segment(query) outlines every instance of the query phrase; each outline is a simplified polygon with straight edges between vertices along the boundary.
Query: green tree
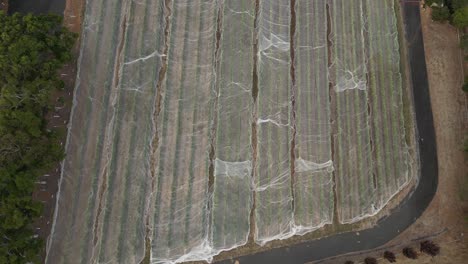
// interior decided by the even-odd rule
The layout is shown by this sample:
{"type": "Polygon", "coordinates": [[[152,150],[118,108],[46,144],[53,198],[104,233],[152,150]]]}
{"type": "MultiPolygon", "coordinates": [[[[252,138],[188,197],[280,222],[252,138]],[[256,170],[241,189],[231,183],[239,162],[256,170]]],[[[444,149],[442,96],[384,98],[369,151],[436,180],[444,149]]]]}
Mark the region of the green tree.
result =
{"type": "Polygon", "coordinates": [[[454,10],[455,10],[468,6],[468,0],[450,0],[452,6],[454,10]]]}
{"type": "Polygon", "coordinates": [[[465,77],[465,82],[462,87],[462,90],[467,93],[468,93],[468,77],[465,77]]]}
{"type": "Polygon", "coordinates": [[[456,10],[453,16],[453,23],[456,27],[461,28],[467,27],[468,25],[468,6],[462,8],[460,8],[456,10]]]}
{"type": "Polygon", "coordinates": [[[463,50],[464,52],[468,52],[468,35],[463,35],[461,38],[460,42],[460,46],[463,50]]]}
{"type": "Polygon", "coordinates": [[[32,194],[37,177],[51,169],[64,156],[63,151],[58,142],[57,133],[46,129],[45,115],[50,107],[51,100],[50,95],[53,90],[63,88],[63,83],[59,78],[57,72],[62,65],[71,58],[71,49],[77,36],[61,26],[62,21],[61,17],[53,15],[42,15],[38,16],[16,14],[8,16],[0,12],[0,73],[0,131],[0,235],[0,263],[33,263],[38,262],[39,253],[43,245],[42,241],[33,235],[31,224],[36,217],[40,216],[42,208],[41,203],[32,200],[32,194]]]}
{"type": "Polygon", "coordinates": [[[448,7],[444,6],[440,7],[433,7],[432,10],[432,18],[434,21],[443,22],[449,20],[451,16],[448,7]]]}

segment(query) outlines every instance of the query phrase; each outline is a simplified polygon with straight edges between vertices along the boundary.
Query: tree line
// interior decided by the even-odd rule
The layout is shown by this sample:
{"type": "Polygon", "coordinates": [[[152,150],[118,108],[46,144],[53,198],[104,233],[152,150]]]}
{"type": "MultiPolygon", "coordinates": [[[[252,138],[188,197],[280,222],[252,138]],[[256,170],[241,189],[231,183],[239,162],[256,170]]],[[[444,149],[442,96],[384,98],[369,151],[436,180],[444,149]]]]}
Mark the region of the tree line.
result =
{"type": "Polygon", "coordinates": [[[41,215],[42,208],[41,203],[32,199],[32,194],[37,178],[52,169],[64,156],[63,150],[59,143],[58,132],[47,128],[46,114],[52,107],[51,92],[57,89],[63,89],[64,85],[57,72],[63,65],[71,59],[71,50],[77,36],[61,26],[62,18],[55,15],[24,15],[16,14],[9,16],[0,11],[0,198],[0,263],[34,263],[39,262],[39,256],[44,243],[33,233],[32,224],[35,218],[41,215]]]}

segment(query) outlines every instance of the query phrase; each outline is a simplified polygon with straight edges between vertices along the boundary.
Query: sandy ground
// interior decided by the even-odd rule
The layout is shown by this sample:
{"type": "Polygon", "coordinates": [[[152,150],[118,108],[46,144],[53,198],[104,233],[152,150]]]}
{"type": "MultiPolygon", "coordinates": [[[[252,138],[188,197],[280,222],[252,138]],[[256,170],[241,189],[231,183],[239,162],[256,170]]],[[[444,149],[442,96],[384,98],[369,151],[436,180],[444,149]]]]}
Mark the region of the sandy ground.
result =
{"type": "Polygon", "coordinates": [[[343,263],[347,258],[361,264],[365,257],[371,255],[382,260],[383,250],[387,249],[396,253],[398,263],[438,263],[442,264],[465,263],[468,258],[468,242],[465,237],[468,230],[468,169],[467,156],[462,149],[463,140],[468,131],[468,107],[466,94],[462,92],[461,87],[463,80],[463,63],[459,47],[458,34],[457,30],[450,25],[437,23],[431,20],[429,9],[422,9],[421,13],[425,46],[425,50],[436,136],[439,167],[439,184],[437,192],[431,204],[421,217],[406,231],[379,250],[369,253],[359,253],[335,259],[329,263],[343,263]],[[411,246],[419,251],[419,243],[427,237],[433,240],[441,246],[441,254],[433,258],[421,253],[418,260],[410,260],[403,257],[401,253],[402,247],[411,246]]]}
{"type": "Polygon", "coordinates": [[[85,0],[67,0],[64,12],[64,20],[63,22],[66,27],[71,31],[77,33],[81,33],[81,28],[82,18],[84,14],[84,10],[85,0]]]}

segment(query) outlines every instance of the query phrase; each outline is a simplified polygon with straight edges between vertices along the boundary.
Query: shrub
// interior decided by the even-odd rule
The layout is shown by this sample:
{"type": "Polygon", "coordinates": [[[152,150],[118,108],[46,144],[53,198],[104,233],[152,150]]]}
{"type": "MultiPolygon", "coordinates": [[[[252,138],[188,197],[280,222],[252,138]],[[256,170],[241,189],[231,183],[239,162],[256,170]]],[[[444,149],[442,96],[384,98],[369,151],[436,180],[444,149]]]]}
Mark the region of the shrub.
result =
{"type": "Polygon", "coordinates": [[[462,8],[466,6],[468,6],[468,0],[447,0],[445,1],[450,1],[450,2],[452,6],[452,8],[457,9],[462,8]]]}
{"type": "Polygon", "coordinates": [[[432,18],[434,21],[443,22],[451,19],[449,18],[451,17],[449,9],[445,6],[441,7],[433,7],[432,10],[432,18]]]}
{"type": "Polygon", "coordinates": [[[467,27],[468,25],[468,6],[456,10],[453,16],[453,23],[456,27],[461,28],[467,27]]]}
{"type": "Polygon", "coordinates": [[[384,254],[384,258],[391,263],[392,263],[396,262],[396,257],[394,253],[389,251],[385,251],[384,254]]]}
{"type": "Polygon", "coordinates": [[[464,82],[463,87],[462,85],[462,89],[464,92],[468,92],[468,76],[466,76],[464,82]]]}
{"type": "Polygon", "coordinates": [[[460,46],[464,52],[468,52],[468,35],[463,35],[460,40],[460,46]]]}
{"type": "Polygon", "coordinates": [[[432,241],[428,240],[421,242],[420,247],[420,251],[425,253],[431,256],[435,256],[439,254],[440,252],[440,247],[432,241]]]}
{"type": "Polygon", "coordinates": [[[416,259],[418,258],[418,254],[417,253],[414,249],[410,247],[405,247],[407,248],[404,248],[402,252],[404,256],[405,256],[410,259],[416,259]]]}
{"type": "Polygon", "coordinates": [[[468,138],[465,138],[464,142],[463,143],[464,146],[463,147],[464,152],[468,152],[468,138]]]}
{"type": "Polygon", "coordinates": [[[371,257],[367,257],[364,261],[365,264],[376,264],[378,263],[376,258],[371,257]]]}

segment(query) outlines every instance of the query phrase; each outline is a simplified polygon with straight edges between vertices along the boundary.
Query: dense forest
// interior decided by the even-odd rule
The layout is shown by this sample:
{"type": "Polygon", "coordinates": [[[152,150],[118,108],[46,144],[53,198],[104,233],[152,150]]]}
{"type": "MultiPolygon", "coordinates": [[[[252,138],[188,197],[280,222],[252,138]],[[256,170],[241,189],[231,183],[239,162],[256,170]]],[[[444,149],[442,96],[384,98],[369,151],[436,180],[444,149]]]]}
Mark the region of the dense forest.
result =
{"type": "Polygon", "coordinates": [[[45,116],[52,105],[51,93],[56,89],[61,89],[64,85],[58,76],[57,72],[63,64],[71,59],[71,50],[77,36],[61,26],[62,18],[54,15],[43,15],[37,16],[16,14],[8,16],[0,11],[0,172],[0,263],[25,263],[38,262],[39,256],[43,243],[33,232],[31,225],[34,219],[41,214],[41,203],[32,200],[32,194],[37,177],[47,172],[64,157],[63,149],[58,142],[58,133],[47,129],[45,116]]]}

